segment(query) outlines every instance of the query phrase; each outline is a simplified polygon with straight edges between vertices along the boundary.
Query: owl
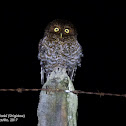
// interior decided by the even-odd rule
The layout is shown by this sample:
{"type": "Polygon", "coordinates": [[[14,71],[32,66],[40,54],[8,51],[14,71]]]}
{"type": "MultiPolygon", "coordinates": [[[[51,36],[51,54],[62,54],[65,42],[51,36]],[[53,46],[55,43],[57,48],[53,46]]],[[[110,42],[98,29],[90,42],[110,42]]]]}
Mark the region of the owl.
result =
{"type": "Polygon", "coordinates": [[[39,52],[38,55],[38,59],[40,60],[41,70],[41,82],[43,85],[44,81],[44,75],[46,75],[46,79],[54,69],[58,67],[67,69],[66,70],[68,75],[73,82],[73,79],[77,68],[77,66],[81,66],[81,57],[83,56],[82,52],[82,48],[77,39],[77,32],[73,24],[70,22],[66,20],[64,20],[56,19],[49,23],[45,29],[44,37],[41,39],[40,40],[38,47],[39,52]]]}

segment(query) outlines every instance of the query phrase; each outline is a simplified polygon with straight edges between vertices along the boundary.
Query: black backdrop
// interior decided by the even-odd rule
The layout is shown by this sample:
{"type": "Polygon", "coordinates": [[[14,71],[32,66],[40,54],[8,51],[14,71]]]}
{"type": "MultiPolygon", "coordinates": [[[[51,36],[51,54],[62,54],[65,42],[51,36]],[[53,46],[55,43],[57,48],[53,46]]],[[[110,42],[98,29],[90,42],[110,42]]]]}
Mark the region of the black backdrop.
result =
{"type": "MultiPolygon", "coordinates": [[[[125,64],[125,47],[124,32],[126,31],[125,16],[125,12],[124,4],[116,2],[110,2],[89,0],[87,1],[68,1],[58,1],[57,5],[54,1],[47,1],[37,5],[34,2],[31,6],[31,3],[27,4],[16,3],[11,5],[6,3],[2,10],[4,15],[3,19],[4,23],[0,25],[4,27],[4,29],[1,36],[5,38],[1,41],[2,45],[2,55],[5,57],[0,61],[4,64],[1,67],[1,81],[0,88],[41,88],[40,79],[40,67],[39,62],[37,58],[38,50],[38,44],[39,40],[43,37],[44,29],[48,23],[54,19],[60,18],[69,20],[76,26],[78,33],[78,40],[82,46],[84,54],[82,61],[82,67],[78,68],[75,79],[74,84],[76,90],[90,91],[97,92],[102,92],[117,93],[122,94],[126,93],[125,72],[124,68],[125,64]]],[[[98,125],[108,124],[112,123],[113,125],[119,123],[120,126],[125,125],[126,102],[126,98],[122,97],[101,96],[79,94],[78,119],[78,126],[86,126],[91,124],[98,125]]],[[[21,93],[13,92],[0,92],[0,114],[25,114],[25,119],[19,118],[17,122],[13,122],[9,123],[5,122],[0,122],[1,126],[8,125],[21,126],[30,125],[37,126],[37,109],[39,97],[39,92],[25,92],[21,93]]]]}

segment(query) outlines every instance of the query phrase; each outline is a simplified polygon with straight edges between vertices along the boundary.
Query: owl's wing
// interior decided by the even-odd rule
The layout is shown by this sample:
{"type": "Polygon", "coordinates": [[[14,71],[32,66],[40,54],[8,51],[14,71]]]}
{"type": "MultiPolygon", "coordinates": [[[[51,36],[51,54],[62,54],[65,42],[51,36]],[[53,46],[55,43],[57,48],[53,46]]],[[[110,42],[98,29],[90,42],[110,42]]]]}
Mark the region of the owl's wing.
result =
{"type": "Polygon", "coordinates": [[[44,69],[41,65],[41,84],[44,85],[44,69]]]}
{"type": "Polygon", "coordinates": [[[45,57],[44,58],[45,47],[43,45],[43,39],[41,39],[38,46],[38,52],[39,50],[38,57],[39,61],[40,59],[41,71],[41,84],[44,85],[44,75],[45,71],[44,70],[44,64],[43,60],[45,57]]]}
{"type": "Polygon", "coordinates": [[[43,39],[41,39],[38,46],[38,51],[39,51],[38,55],[38,59],[41,60],[44,58],[45,48],[45,46],[43,44],[43,39]]]}
{"type": "Polygon", "coordinates": [[[71,64],[69,66],[70,68],[68,70],[68,74],[71,80],[74,81],[75,73],[77,69],[77,66],[79,66],[80,68],[81,64],[81,57],[83,57],[82,51],[82,47],[81,46],[78,42],[77,40],[71,47],[70,52],[71,50],[71,59],[69,60],[72,60],[68,63],[71,64]]]}

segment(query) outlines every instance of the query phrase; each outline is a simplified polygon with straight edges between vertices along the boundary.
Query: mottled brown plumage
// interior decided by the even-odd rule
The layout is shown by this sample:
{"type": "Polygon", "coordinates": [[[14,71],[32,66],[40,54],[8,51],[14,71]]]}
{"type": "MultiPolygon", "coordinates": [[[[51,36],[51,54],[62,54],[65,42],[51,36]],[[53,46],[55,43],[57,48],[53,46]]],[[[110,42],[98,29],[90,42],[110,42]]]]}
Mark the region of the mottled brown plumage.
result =
{"type": "MultiPolygon", "coordinates": [[[[76,30],[73,25],[69,22],[65,20],[54,20],[46,27],[43,39],[40,40],[39,45],[39,49],[38,58],[40,61],[40,62],[42,69],[40,69],[46,73],[46,77],[57,67],[66,68],[67,72],[71,79],[73,79],[73,74],[76,70],[78,65],[79,67],[80,65],[82,55],[83,56],[81,47],[77,40],[77,34],[76,30]]],[[[42,76],[44,75],[43,73],[42,73],[41,72],[42,76]]]]}

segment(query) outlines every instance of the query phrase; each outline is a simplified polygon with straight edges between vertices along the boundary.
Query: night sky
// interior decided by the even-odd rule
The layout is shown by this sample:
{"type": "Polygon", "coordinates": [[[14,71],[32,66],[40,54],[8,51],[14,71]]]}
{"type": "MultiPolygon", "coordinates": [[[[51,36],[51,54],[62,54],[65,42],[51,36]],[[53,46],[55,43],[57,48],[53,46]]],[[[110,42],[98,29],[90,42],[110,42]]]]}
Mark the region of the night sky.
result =
{"type": "MultiPolygon", "coordinates": [[[[48,23],[53,20],[58,18],[62,19],[66,19],[72,22],[76,26],[78,33],[78,40],[81,45],[83,49],[84,56],[82,59],[82,67],[77,70],[75,79],[74,84],[76,90],[100,92],[126,94],[125,67],[125,43],[124,34],[126,31],[126,22],[125,24],[126,11],[124,3],[110,2],[90,0],[80,2],[79,0],[70,2],[66,1],[61,1],[57,4],[53,1],[50,3],[49,1],[36,5],[35,3],[31,4],[23,4],[19,3],[14,5],[4,5],[2,10],[3,14],[3,23],[1,24],[4,28],[2,35],[4,39],[1,41],[2,45],[2,52],[3,58],[1,62],[3,63],[1,73],[2,77],[0,88],[31,88],[41,88],[40,75],[40,65],[39,61],[37,57],[38,53],[38,45],[39,41],[43,36],[44,30],[48,23]]],[[[102,96],[102,97],[93,95],[79,94],[78,96],[79,100],[78,113],[78,126],[101,125],[105,124],[107,125],[109,124],[122,126],[126,124],[125,119],[126,121],[126,98],[122,97],[102,96]]],[[[39,98],[39,92],[25,92],[21,93],[13,92],[0,92],[0,114],[25,114],[25,119],[19,118],[18,122],[8,123],[4,122],[4,124],[0,122],[3,125],[26,126],[24,125],[37,126],[37,109],[39,98]]]]}

